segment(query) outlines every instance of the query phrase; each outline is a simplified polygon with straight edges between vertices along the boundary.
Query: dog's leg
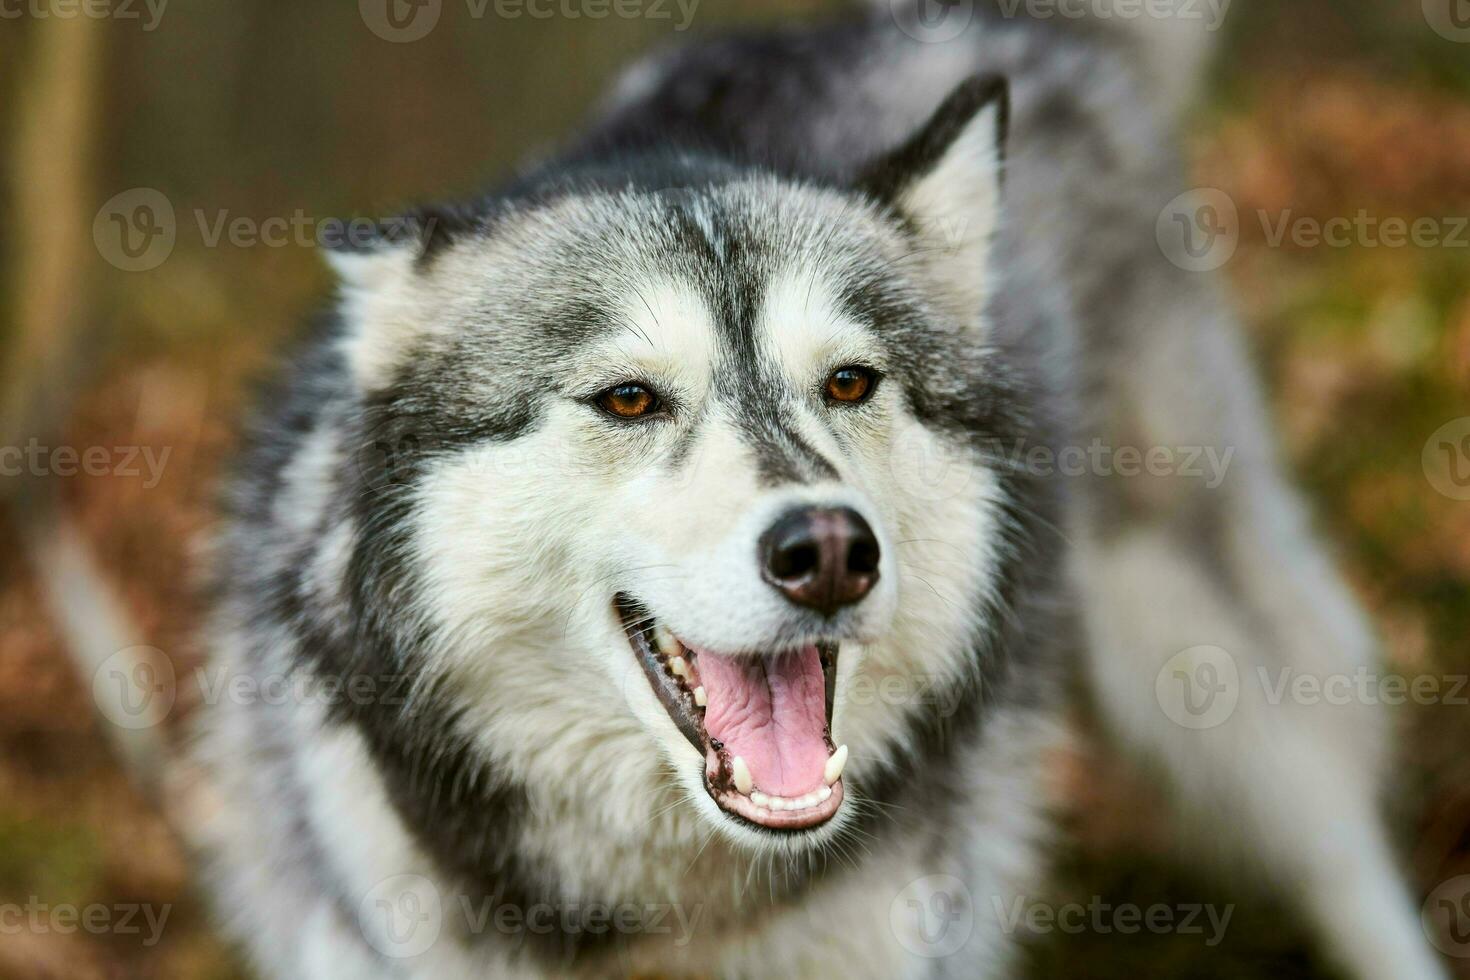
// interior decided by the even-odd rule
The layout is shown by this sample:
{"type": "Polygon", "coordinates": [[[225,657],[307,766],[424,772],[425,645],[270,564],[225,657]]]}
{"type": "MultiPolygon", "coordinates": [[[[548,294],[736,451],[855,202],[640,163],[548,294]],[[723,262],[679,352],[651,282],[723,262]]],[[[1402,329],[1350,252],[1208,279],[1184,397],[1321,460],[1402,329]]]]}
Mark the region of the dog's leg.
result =
{"type": "Polygon", "coordinates": [[[1374,643],[1359,611],[1310,533],[1302,509],[1280,474],[1252,376],[1219,298],[1196,279],[1170,274],[1156,280],[1154,294],[1136,297],[1159,329],[1138,331],[1136,342],[1113,349],[1101,388],[1109,393],[1095,434],[1106,447],[1166,447],[1180,465],[1198,446],[1204,474],[1100,475],[1092,476],[1079,543],[1079,570],[1090,638],[1089,671],[1105,720],[1127,745],[1167,774],[1200,851],[1231,862],[1249,861],[1313,922],[1332,958],[1364,980],[1440,976],[1414,917],[1376,810],[1386,732],[1371,698],[1303,696],[1292,687],[1294,676],[1351,677],[1375,664],[1374,643]]]}

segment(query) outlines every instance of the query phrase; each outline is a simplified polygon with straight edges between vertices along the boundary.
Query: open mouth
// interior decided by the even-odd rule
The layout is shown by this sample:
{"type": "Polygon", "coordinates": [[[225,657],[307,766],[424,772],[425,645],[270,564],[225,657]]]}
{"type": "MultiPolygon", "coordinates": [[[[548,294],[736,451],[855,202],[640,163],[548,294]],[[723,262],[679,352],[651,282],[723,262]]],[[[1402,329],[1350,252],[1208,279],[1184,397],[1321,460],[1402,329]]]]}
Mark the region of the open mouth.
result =
{"type": "Polygon", "coordinates": [[[761,655],[727,655],[689,647],[626,595],[618,595],[614,601],[634,653],[675,724],[705,759],[704,785],[715,803],[730,815],[767,830],[801,831],[824,824],[838,811],[843,799],[842,771],[847,759],[847,746],[835,747],[829,734],[837,649],[832,643],[761,655]]]}

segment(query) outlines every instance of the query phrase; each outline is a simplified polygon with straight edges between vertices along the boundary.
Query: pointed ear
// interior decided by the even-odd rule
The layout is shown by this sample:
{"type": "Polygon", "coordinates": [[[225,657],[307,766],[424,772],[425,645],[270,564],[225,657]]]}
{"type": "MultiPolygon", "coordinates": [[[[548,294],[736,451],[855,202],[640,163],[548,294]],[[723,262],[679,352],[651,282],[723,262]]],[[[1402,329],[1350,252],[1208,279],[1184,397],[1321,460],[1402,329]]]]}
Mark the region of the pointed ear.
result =
{"type": "Polygon", "coordinates": [[[908,141],[868,166],[858,181],[858,187],[891,209],[930,251],[928,263],[963,315],[973,317],[982,309],[986,293],[991,242],[999,224],[1009,106],[1008,82],[998,76],[974,76],[959,85],[908,141]]]}
{"type": "Polygon", "coordinates": [[[352,374],[363,391],[372,391],[388,383],[401,362],[432,327],[420,305],[420,274],[429,260],[469,225],[442,211],[420,211],[401,217],[382,221],[355,219],[323,229],[322,238],[327,260],[340,279],[339,310],[347,324],[343,344],[352,374]]]}
{"type": "Polygon", "coordinates": [[[325,251],[327,262],[336,274],[344,292],[372,290],[402,279],[409,274],[415,259],[415,250],[405,245],[396,244],[365,247],[331,247],[325,251]]]}
{"type": "Polygon", "coordinates": [[[411,272],[414,264],[429,259],[459,236],[474,227],[474,219],[464,212],[447,208],[417,209],[402,216],[384,220],[358,218],[331,223],[321,231],[328,261],[346,289],[367,289],[379,287],[411,272]]]}

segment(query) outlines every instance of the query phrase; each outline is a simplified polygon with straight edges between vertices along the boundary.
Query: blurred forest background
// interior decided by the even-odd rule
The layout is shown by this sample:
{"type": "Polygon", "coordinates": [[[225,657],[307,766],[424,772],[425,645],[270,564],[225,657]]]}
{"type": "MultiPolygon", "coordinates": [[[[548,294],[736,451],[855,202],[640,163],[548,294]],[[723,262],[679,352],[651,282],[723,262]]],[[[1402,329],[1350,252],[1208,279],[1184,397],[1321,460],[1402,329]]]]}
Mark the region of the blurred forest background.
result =
{"type": "MultiPolygon", "coordinates": [[[[240,977],[241,966],[213,933],[189,878],[186,854],[155,806],[113,762],[120,743],[64,655],[61,629],[82,630],[107,607],[50,608],[32,560],[49,546],[30,537],[55,497],[70,529],[88,543],[139,634],[132,640],[164,651],[181,679],[199,659],[195,542],[209,526],[215,477],[249,386],[330,286],[313,231],[333,216],[390,215],[402,204],[469,193],[555,143],[591,107],[621,62],[652,45],[738,23],[823,15],[825,4],[698,2],[686,35],[677,4],[666,19],[476,18],[449,2],[436,29],[410,44],[378,37],[349,0],[176,0],[158,16],[136,1],[137,19],[37,16],[65,2],[1,0],[0,67],[0,184],[7,219],[0,227],[1,446],[148,447],[163,470],[38,478],[6,475],[0,492],[0,903],[149,903],[173,907],[162,936],[25,933],[0,935],[0,977],[240,977]],[[109,201],[141,187],[163,195],[177,220],[167,257],[123,255],[103,244],[109,201]],[[307,230],[275,245],[213,232],[233,219],[294,221],[307,230]]],[[[1431,247],[1274,245],[1255,216],[1436,218],[1445,237],[1470,209],[1470,42],[1433,29],[1418,0],[1237,0],[1224,21],[1225,45],[1204,102],[1186,121],[1195,184],[1226,190],[1242,212],[1240,249],[1226,267],[1272,394],[1284,446],[1353,582],[1377,621],[1393,672],[1450,678],[1470,673],[1470,503],[1437,491],[1421,457],[1432,433],[1470,411],[1470,231],[1431,247]]],[[[1062,766],[1072,832],[1055,881],[1055,902],[1237,902],[1225,941],[1211,950],[1195,935],[1049,935],[1030,953],[1034,977],[1302,977],[1330,975],[1295,921],[1271,896],[1220,882],[1195,866],[1201,843],[1177,840],[1157,818],[1151,787],[1096,740],[1062,766]]],[[[1416,898],[1470,869],[1470,712],[1461,703],[1393,708],[1400,740],[1390,815],[1416,898]]],[[[168,731],[187,718],[190,694],[183,683],[168,731]]]]}

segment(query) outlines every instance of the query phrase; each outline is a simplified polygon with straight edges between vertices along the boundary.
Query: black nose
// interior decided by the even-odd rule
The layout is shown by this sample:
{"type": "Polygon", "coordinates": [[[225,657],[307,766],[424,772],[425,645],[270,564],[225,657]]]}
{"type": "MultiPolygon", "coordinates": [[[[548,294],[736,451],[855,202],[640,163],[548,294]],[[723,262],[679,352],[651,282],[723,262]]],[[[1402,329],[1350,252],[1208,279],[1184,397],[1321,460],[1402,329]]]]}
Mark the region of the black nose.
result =
{"type": "Polygon", "coordinates": [[[806,508],[789,512],[778,520],[760,539],[760,553],[764,578],[795,603],[829,615],[862,599],[877,581],[880,552],[878,543],[867,521],[853,509],[806,508]]]}

